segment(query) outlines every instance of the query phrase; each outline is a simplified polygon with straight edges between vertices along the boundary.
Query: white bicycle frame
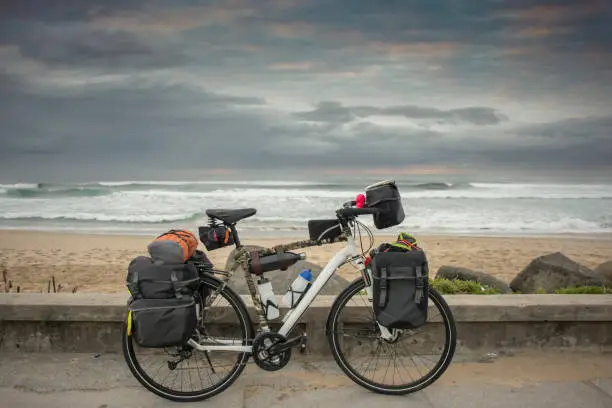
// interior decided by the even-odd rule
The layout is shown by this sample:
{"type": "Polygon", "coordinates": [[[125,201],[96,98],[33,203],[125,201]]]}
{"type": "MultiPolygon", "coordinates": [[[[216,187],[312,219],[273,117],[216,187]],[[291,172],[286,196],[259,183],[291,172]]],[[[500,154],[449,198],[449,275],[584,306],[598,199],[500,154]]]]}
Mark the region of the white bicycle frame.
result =
{"type": "MultiPolygon", "coordinates": [[[[347,237],[347,245],[342,248],[326,265],[314,281],[311,286],[302,299],[295,308],[289,310],[282,319],[283,324],[277,332],[285,337],[294,327],[304,313],[312,303],[323,287],[333,275],[339,267],[348,261],[354,263],[361,269],[364,267],[362,257],[358,250],[353,236],[347,237]]],[[[202,345],[191,339],[187,344],[200,351],[212,351],[216,350],[221,351],[252,352],[252,346],[246,346],[242,345],[242,340],[212,340],[219,344],[202,345]]],[[[382,336],[389,339],[393,335],[384,327],[379,324],[382,336]]],[[[365,287],[368,296],[371,300],[372,294],[372,285],[365,287]]],[[[370,282],[372,278],[370,275],[370,282]]]]}

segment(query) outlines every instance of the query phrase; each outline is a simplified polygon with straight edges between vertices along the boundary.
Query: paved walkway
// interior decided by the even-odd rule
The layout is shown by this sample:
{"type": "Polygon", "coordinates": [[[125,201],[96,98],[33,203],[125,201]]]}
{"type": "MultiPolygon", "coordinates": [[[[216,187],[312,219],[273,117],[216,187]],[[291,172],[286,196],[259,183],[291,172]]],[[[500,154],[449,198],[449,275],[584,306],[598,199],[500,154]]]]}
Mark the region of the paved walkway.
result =
{"type": "Polygon", "coordinates": [[[0,354],[0,407],[90,408],[176,407],[246,407],[250,408],[297,407],[331,407],[335,408],[408,407],[412,408],[431,407],[473,407],[504,408],[508,407],[601,408],[612,408],[612,355],[548,352],[543,354],[531,352],[508,356],[458,357],[456,361],[439,381],[422,392],[400,397],[382,396],[368,392],[350,381],[332,361],[307,362],[302,358],[294,361],[281,371],[272,373],[261,371],[251,363],[236,383],[223,393],[206,401],[192,404],[170,402],[159,398],[142,388],[131,376],[120,355],[60,354],[0,354]]]}

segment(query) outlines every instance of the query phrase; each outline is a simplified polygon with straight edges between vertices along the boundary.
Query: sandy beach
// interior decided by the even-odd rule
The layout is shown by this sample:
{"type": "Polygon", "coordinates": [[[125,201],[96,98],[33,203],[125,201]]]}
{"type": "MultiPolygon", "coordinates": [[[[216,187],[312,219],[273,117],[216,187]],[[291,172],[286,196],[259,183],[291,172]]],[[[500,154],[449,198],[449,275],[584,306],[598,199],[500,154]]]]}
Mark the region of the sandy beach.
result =
{"type": "MultiPolygon", "coordinates": [[[[54,276],[57,285],[61,285],[61,291],[71,291],[76,287],[78,292],[121,292],[126,290],[124,283],[127,265],[134,256],[147,255],[146,246],[155,236],[135,236],[93,235],[47,232],[0,230],[0,269],[6,270],[8,278],[12,283],[14,293],[18,285],[23,292],[46,292],[49,280],[54,276]]],[[[611,236],[593,237],[510,237],[419,236],[418,240],[428,255],[433,276],[443,264],[460,266],[481,270],[508,282],[535,257],[552,252],[559,251],[588,267],[592,268],[605,261],[612,259],[612,240],[611,236]]],[[[338,250],[340,243],[305,249],[309,261],[322,265],[338,250]]],[[[233,247],[206,252],[217,267],[223,268],[228,255],[233,247]]],[[[244,244],[268,246],[290,241],[291,239],[250,238],[245,236],[242,240],[244,244]]],[[[357,276],[351,266],[345,266],[338,272],[349,279],[357,276]]],[[[376,244],[395,237],[381,235],[376,238],[376,244]]],[[[5,291],[4,283],[0,281],[0,290],[5,291]]],[[[366,236],[364,244],[369,244],[366,236]]]]}

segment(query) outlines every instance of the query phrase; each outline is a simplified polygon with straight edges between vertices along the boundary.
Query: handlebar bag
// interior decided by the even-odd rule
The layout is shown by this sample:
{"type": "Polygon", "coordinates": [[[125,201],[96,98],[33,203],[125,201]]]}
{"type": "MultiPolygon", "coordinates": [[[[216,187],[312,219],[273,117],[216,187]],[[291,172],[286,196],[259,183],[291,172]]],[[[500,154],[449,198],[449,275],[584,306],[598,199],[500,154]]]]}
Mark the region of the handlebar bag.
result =
{"type": "Polygon", "coordinates": [[[405,215],[401,200],[401,196],[398,188],[394,181],[388,180],[368,186],[365,190],[366,196],[365,207],[381,209],[380,213],[373,216],[374,223],[377,229],[383,229],[395,226],[400,224],[404,221],[405,215]]]}
{"type": "Polygon", "coordinates": [[[428,269],[428,264],[425,253],[420,249],[407,250],[387,244],[383,244],[384,251],[378,251],[374,254],[370,263],[373,279],[373,310],[378,323],[390,329],[414,329],[420,327],[426,322],[428,314],[428,294],[429,290],[428,269]]]}

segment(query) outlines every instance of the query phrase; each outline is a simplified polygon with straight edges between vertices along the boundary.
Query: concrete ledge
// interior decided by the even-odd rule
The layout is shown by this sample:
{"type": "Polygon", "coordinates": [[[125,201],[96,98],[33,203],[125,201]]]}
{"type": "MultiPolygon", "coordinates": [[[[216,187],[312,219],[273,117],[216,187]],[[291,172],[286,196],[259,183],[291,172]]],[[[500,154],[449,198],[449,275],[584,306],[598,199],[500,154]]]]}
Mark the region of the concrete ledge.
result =
{"type": "MultiPolygon", "coordinates": [[[[450,295],[445,297],[452,310],[458,325],[460,349],[483,349],[540,346],[567,347],[595,346],[607,349],[612,347],[612,296],[604,295],[450,295]]],[[[0,350],[23,349],[27,350],[80,351],[119,351],[121,323],[125,317],[127,294],[10,294],[0,294],[0,350]]],[[[301,319],[301,325],[309,334],[309,352],[327,354],[328,348],[324,333],[325,322],[335,296],[320,296],[301,319]]],[[[253,310],[250,297],[242,296],[251,314],[253,310]]],[[[360,307],[353,307],[353,311],[358,312],[360,307]]]]}

